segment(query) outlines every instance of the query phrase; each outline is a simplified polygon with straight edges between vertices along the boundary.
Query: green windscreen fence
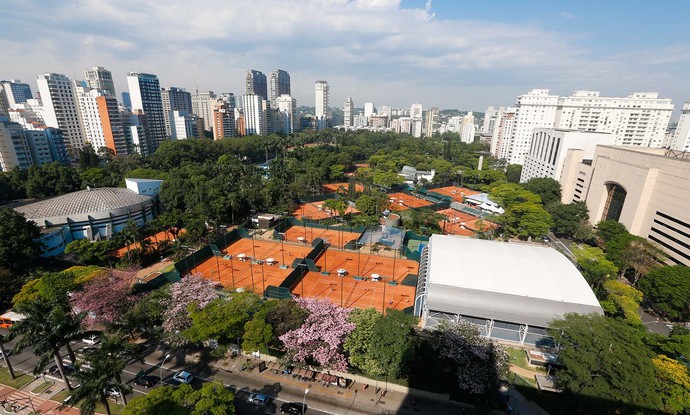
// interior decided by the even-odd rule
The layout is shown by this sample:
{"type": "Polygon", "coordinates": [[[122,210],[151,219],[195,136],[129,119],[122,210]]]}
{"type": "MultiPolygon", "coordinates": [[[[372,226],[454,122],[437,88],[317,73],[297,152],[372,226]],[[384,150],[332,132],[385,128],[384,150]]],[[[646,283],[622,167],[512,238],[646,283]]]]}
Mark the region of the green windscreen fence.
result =
{"type": "Polygon", "coordinates": [[[336,224],[338,225],[320,223],[316,221],[307,220],[303,221],[296,218],[291,217],[285,219],[276,225],[273,230],[273,239],[279,240],[283,237],[283,233],[292,227],[304,227],[314,229],[320,229],[331,230],[354,233],[363,233],[367,228],[363,226],[348,226],[344,224],[336,224]]]}
{"type": "Polygon", "coordinates": [[[265,289],[264,295],[265,298],[274,299],[287,299],[292,298],[292,295],[288,289],[284,287],[278,287],[270,285],[265,289]]]}
{"type": "Polygon", "coordinates": [[[301,281],[304,276],[309,270],[305,262],[300,260],[300,264],[296,267],[291,272],[280,285],[280,287],[284,288],[290,291],[301,281]]]}

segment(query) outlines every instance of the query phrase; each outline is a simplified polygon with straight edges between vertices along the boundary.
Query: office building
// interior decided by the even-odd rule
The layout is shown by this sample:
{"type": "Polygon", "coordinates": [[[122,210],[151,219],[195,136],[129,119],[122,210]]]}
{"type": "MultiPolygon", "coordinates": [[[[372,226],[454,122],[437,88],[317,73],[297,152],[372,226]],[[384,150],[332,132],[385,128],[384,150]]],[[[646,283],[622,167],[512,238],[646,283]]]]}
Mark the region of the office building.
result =
{"type": "Polygon", "coordinates": [[[289,95],[282,95],[276,99],[277,108],[279,119],[279,132],[286,134],[293,134],[298,126],[295,125],[297,118],[296,110],[297,106],[296,100],[289,95]]]}
{"type": "Polygon", "coordinates": [[[121,97],[122,95],[122,104],[127,108],[131,110],[131,97],[129,92],[122,92],[121,97]]]}
{"type": "Polygon", "coordinates": [[[690,101],[684,103],[681,115],[674,134],[672,142],[670,144],[670,149],[681,151],[690,151],[690,101]]]}
{"type": "Polygon", "coordinates": [[[85,78],[88,86],[93,89],[104,92],[104,94],[112,97],[116,97],[116,94],[111,72],[102,67],[92,67],[92,68],[84,70],[85,78]]]}
{"type": "Polygon", "coordinates": [[[75,95],[74,86],[70,79],[61,74],[51,73],[37,75],[37,82],[43,108],[42,115],[46,126],[60,129],[65,137],[68,148],[73,154],[84,146],[85,142],[80,116],[75,95]]]}
{"type": "Polygon", "coordinates": [[[344,116],[343,125],[347,127],[352,127],[354,124],[354,105],[353,101],[350,96],[346,101],[344,106],[343,111],[344,116]]]}
{"type": "Polygon", "coordinates": [[[424,112],[424,137],[428,138],[433,136],[434,133],[438,131],[439,121],[439,108],[434,107],[424,112]]]}
{"type": "Polygon", "coordinates": [[[624,225],[630,233],[646,238],[661,247],[669,257],[669,263],[690,266],[690,179],[690,154],[676,152],[671,150],[636,147],[603,146],[598,145],[591,160],[584,159],[581,150],[569,150],[561,176],[562,202],[585,201],[590,212],[590,222],[594,225],[603,220],[615,220],[624,225]]]}
{"type": "Polygon", "coordinates": [[[328,110],[329,100],[329,84],[325,81],[316,81],[315,86],[315,113],[317,124],[317,129],[320,130],[328,127],[328,122],[329,114],[328,110]]]}
{"type": "Polygon", "coordinates": [[[267,124],[265,107],[264,104],[265,100],[259,95],[248,95],[243,95],[243,110],[245,135],[266,135],[267,124]]]}
{"type": "Polygon", "coordinates": [[[276,100],[283,95],[291,95],[290,77],[289,73],[285,71],[280,69],[276,69],[270,73],[270,102],[271,106],[275,108],[276,104],[276,100]]]}
{"type": "MultiPolygon", "coordinates": [[[[133,112],[142,114],[146,116],[146,154],[153,154],[161,143],[166,139],[165,122],[165,116],[162,102],[160,84],[156,75],[143,73],[129,73],[127,77],[133,112]]],[[[138,145],[143,146],[144,142],[138,145]]]]}
{"type": "Polygon", "coordinates": [[[192,113],[204,119],[205,129],[211,131],[213,124],[213,111],[217,98],[216,94],[212,91],[197,92],[192,95],[192,113]]]}
{"type": "Polygon", "coordinates": [[[170,87],[170,88],[161,88],[161,95],[165,117],[165,121],[166,135],[171,137],[172,133],[170,122],[171,111],[179,111],[183,113],[193,114],[192,103],[192,98],[191,93],[187,92],[184,88],[170,87]]]}
{"type": "Polygon", "coordinates": [[[4,94],[4,98],[6,101],[6,105],[7,109],[15,109],[20,104],[26,103],[27,100],[33,98],[30,86],[29,85],[18,80],[13,79],[9,81],[0,81],[0,95],[4,94]]]}
{"type": "Polygon", "coordinates": [[[267,80],[265,75],[261,72],[256,70],[251,69],[247,70],[245,78],[245,95],[256,95],[260,96],[263,100],[268,101],[269,99],[267,92],[267,80]]]}
{"type": "Polygon", "coordinates": [[[146,133],[147,127],[147,121],[146,117],[141,110],[131,111],[124,107],[120,107],[120,113],[122,120],[125,139],[129,152],[140,154],[145,156],[149,155],[148,150],[146,133]]]}
{"type": "Polygon", "coordinates": [[[538,244],[519,244],[448,235],[432,235],[427,246],[422,250],[417,287],[414,304],[414,314],[419,317],[423,328],[434,328],[444,322],[461,320],[475,325],[482,336],[520,344],[535,345],[550,342],[547,329],[552,321],[563,317],[568,313],[588,314],[593,313],[603,315],[603,310],[587,282],[574,265],[563,255],[554,249],[538,244]]]}
{"type": "Polygon", "coordinates": [[[591,160],[597,145],[613,145],[616,137],[610,133],[587,132],[549,128],[551,129],[535,129],[531,142],[530,150],[523,165],[520,182],[524,183],[533,178],[547,177],[560,181],[563,167],[568,151],[572,149],[581,150],[582,159],[591,160]]]}

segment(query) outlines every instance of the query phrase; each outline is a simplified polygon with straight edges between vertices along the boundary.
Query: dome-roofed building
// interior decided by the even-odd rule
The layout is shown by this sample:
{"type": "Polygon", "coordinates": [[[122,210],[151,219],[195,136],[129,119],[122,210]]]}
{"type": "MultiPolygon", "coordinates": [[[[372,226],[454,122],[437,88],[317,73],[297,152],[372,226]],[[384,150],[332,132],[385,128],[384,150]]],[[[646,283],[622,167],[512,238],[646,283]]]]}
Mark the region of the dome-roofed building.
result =
{"type": "MultiPolygon", "coordinates": [[[[128,188],[87,188],[87,189],[16,207],[16,211],[23,214],[27,220],[34,221],[42,230],[41,241],[44,245],[43,256],[54,256],[63,252],[66,245],[73,240],[88,238],[90,240],[108,239],[123,229],[131,219],[139,227],[154,219],[157,214],[157,194],[141,194],[128,188]]],[[[153,187],[160,187],[160,180],[151,180],[153,187]]]]}

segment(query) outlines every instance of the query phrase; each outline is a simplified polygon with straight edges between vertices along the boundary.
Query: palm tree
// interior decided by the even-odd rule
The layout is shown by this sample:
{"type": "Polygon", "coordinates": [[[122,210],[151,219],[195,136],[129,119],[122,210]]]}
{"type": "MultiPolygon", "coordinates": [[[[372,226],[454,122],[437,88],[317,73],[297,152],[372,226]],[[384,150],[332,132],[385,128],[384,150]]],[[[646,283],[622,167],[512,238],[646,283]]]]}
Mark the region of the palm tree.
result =
{"type": "Polygon", "coordinates": [[[94,414],[98,403],[102,403],[108,415],[112,414],[111,413],[108,401],[108,397],[112,391],[118,391],[124,399],[125,394],[131,392],[131,388],[118,379],[125,365],[119,355],[109,354],[100,349],[87,356],[89,367],[83,368],[76,373],[75,377],[79,381],[80,385],[74,392],[69,402],[71,407],[81,402],[80,411],[82,415],[90,415],[94,414]]]}
{"type": "Polygon", "coordinates": [[[31,346],[34,353],[39,359],[34,369],[34,373],[40,373],[52,358],[55,362],[67,389],[71,392],[72,388],[66,376],[60,350],[63,345],[67,345],[70,339],[80,332],[80,323],[83,316],[79,315],[73,315],[63,309],[42,301],[22,304],[19,310],[26,318],[14,323],[10,329],[10,339],[20,337],[12,350],[19,351],[31,346]]]}
{"type": "Polygon", "coordinates": [[[12,380],[16,378],[12,365],[10,361],[10,358],[4,347],[3,340],[4,342],[4,336],[0,334],[0,354],[2,355],[12,380]]]}

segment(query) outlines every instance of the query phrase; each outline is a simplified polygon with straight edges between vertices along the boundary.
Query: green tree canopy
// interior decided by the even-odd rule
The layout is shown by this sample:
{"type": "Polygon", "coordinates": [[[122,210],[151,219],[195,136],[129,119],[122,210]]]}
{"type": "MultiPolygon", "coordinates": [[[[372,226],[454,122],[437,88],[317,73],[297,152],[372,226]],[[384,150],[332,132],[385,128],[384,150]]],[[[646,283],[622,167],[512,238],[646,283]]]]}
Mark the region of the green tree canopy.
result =
{"type": "Polygon", "coordinates": [[[690,316],[690,268],[682,265],[676,265],[672,266],[666,266],[654,269],[644,278],[640,280],[638,286],[648,300],[653,304],[654,308],[674,319],[679,320],[690,316]]]}
{"type": "Polygon", "coordinates": [[[550,205],[549,210],[553,220],[553,232],[558,236],[563,236],[571,238],[575,237],[578,233],[581,227],[586,226],[591,228],[588,223],[589,217],[587,206],[583,201],[570,203],[566,205],[559,203],[550,205]]]}
{"type": "Polygon", "coordinates": [[[349,321],[355,324],[355,328],[347,337],[343,345],[344,349],[348,354],[348,361],[351,366],[360,370],[365,370],[366,366],[366,359],[371,341],[374,332],[374,328],[379,321],[383,316],[373,308],[365,309],[354,309],[349,317],[349,321]]]}
{"type": "Polygon", "coordinates": [[[205,382],[200,390],[194,390],[190,385],[184,384],[176,387],[168,386],[153,389],[146,394],[134,398],[125,408],[123,415],[233,415],[235,411],[233,393],[219,382],[205,382]]]}
{"type": "Polygon", "coordinates": [[[541,178],[533,178],[522,185],[527,190],[539,196],[545,206],[555,202],[560,202],[561,198],[561,188],[560,184],[557,180],[546,177],[541,178]]]}
{"type": "Polygon", "coordinates": [[[0,248],[0,266],[8,269],[14,273],[19,274],[23,273],[32,268],[35,262],[35,258],[40,254],[40,243],[36,241],[40,236],[40,231],[34,222],[30,222],[21,214],[10,208],[0,208],[0,248]]]}
{"type": "Polygon", "coordinates": [[[551,325],[549,332],[561,346],[559,350],[559,362],[563,367],[558,371],[557,385],[564,390],[564,398],[574,414],[637,413],[653,413],[661,407],[661,401],[658,395],[651,350],[642,341],[640,331],[621,321],[593,314],[587,315],[567,314],[564,319],[555,321],[551,325]]]}
{"type": "Polygon", "coordinates": [[[234,294],[230,300],[219,298],[202,308],[193,309],[190,314],[193,325],[182,334],[191,341],[198,342],[213,339],[224,345],[234,342],[244,334],[244,327],[251,317],[259,308],[259,296],[250,292],[243,292],[234,294]]]}
{"type": "Polygon", "coordinates": [[[522,165],[513,164],[506,166],[506,173],[505,171],[506,179],[509,183],[515,183],[515,184],[519,183],[521,175],[522,169],[522,165]]]}
{"type": "Polygon", "coordinates": [[[416,317],[406,314],[400,310],[388,309],[385,316],[377,320],[373,326],[371,338],[365,359],[364,371],[369,374],[394,379],[402,373],[411,353],[412,347],[411,337],[413,328],[417,322],[416,317]]]}
{"type": "Polygon", "coordinates": [[[585,277],[592,287],[599,287],[607,279],[613,278],[616,274],[618,269],[613,263],[606,258],[604,252],[598,248],[580,244],[573,246],[572,251],[574,256],[585,277]]]}

